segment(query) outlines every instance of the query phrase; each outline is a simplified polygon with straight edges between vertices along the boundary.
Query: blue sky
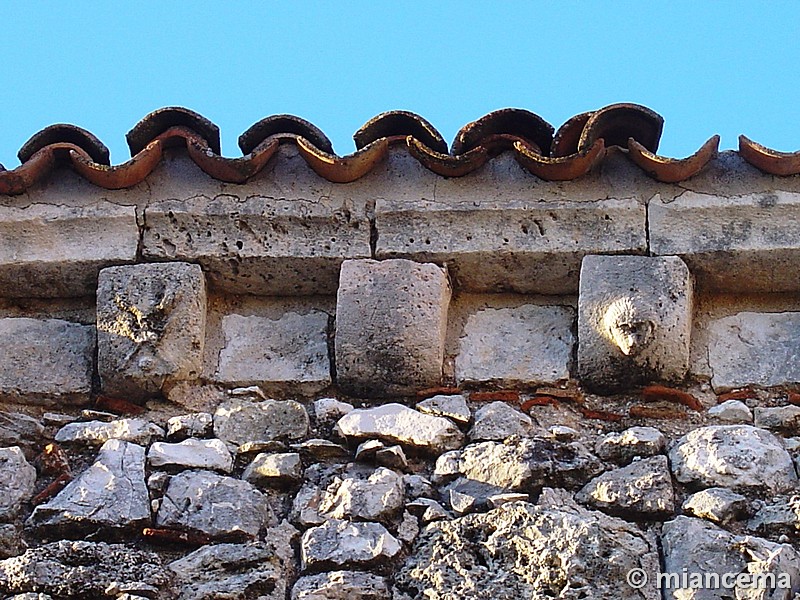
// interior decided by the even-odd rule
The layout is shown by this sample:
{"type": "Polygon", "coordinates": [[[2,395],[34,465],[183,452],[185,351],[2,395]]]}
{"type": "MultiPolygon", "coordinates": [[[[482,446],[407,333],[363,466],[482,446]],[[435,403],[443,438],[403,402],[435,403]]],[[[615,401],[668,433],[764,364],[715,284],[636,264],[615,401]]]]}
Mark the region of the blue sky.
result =
{"type": "Polygon", "coordinates": [[[556,127],[574,114],[620,101],[641,102],[663,115],[666,121],[659,153],[678,157],[689,154],[714,133],[722,134],[722,148],[735,148],[740,132],[777,150],[800,150],[797,103],[800,87],[800,2],[686,2],[373,2],[205,2],[73,3],[1,3],[4,27],[0,42],[3,78],[0,87],[0,162],[10,169],[17,165],[16,152],[30,135],[54,122],[71,122],[90,130],[110,147],[114,164],[130,157],[123,136],[147,112],[166,105],[183,105],[199,112],[221,126],[223,154],[238,157],[237,136],[253,123],[270,114],[291,113],[310,120],[326,132],[340,155],[353,151],[352,133],[372,116],[389,109],[409,109],[427,118],[450,141],[462,125],[500,107],[520,107],[536,112],[556,127]]]}

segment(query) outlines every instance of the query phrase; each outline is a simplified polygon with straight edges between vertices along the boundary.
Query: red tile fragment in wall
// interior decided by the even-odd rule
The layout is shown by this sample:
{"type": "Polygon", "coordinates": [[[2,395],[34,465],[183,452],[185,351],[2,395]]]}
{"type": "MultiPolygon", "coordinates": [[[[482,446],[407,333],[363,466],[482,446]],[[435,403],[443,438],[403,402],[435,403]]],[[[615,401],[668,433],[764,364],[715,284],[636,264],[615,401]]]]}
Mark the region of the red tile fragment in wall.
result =
{"type": "Polygon", "coordinates": [[[439,386],[437,387],[427,388],[416,392],[416,396],[421,399],[425,399],[437,395],[456,395],[462,393],[460,389],[456,387],[439,386]]]}
{"type": "Polygon", "coordinates": [[[469,399],[478,402],[491,402],[498,401],[512,403],[520,403],[520,395],[519,391],[513,390],[496,390],[498,391],[475,392],[470,394],[469,399]]]}
{"type": "Polygon", "coordinates": [[[688,393],[677,389],[658,385],[646,386],[642,391],[642,397],[644,401],[651,402],[666,401],[681,404],[697,412],[702,412],[705,408],[695,397],[688,393]]]}
{"type": "Polygon", "coordinates": [[[66,487],[66,486],[72,479],[72,473],[62,473],[51,483],[38,494],[31,501],[34,506],[37,506],[49,500],[55,496],[66,487]]]}
{"type": "Polygon", "coordinates": [[[605,411],[594,410],[582,407],[581,412],[584,417],[588,419],[600,420],[612,422],[616,422],[621,421],[624,417],[624,415],[605,411]]]}
{"type": "Polygon", "coordinates": [[[731,391],[726,393],[720,394],[717,399],[720,404],[727,401],[732,400],[744,400],[756,397],[753,391],[747,388],[744,389],[731,391]]]}

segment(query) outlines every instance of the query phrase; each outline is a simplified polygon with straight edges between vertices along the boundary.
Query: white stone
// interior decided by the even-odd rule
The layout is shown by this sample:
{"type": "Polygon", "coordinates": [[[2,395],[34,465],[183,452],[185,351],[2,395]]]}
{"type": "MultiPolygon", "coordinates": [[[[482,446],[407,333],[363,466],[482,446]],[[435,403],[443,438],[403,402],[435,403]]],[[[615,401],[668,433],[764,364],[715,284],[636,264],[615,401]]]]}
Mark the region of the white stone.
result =
{"type": "Polygon", "coordinates": [[[145,450],[142,446],[112,438],[104,443],[94,463],[65,487],[55,498],[35,508],[27,524],[37,529],[56,530],[72,528],[91,531],[102,527],[123,528],[138,527],[149,522],[151,517],[148,491],[145,482],[145,450]]]}
{"type": "Polygon", "coordinates": [[[17,401],[36,403],[87,402],[92,389],[92,377],[96,344],[94,327],[55,319],[40,320],[27,318],[0,318],[0,397],[17,401]]]}
{"type": "Polygon", "coordinates": [[[226,194],[198,192],[189,200],[177,199],[151,203],[146,208],[147,225],[143,239],[143,254],[146,259],[167,260],[183,260],[200,263],[214,287],[237,294],[277,295],[335,294],[340,264],[347,258],[364,258],[370,256],[370,225],[366,212],[366,199],[354,200],[346,193],[331,198],[331,184],[314,175],[297,156],[294,171],[286,180],[267,183],[260,177],[256,186],[247,191],[228,190],[226,194]]]}
{"type": "Polygon", "coordinates": [[[135,207],[101,201],[84,207],[33,203],[25,207],[0,206],[0,296],[60,298],[92,295],[96,288],[99,271],[106,266],[136,262],[139,236],[135,207]]]}
{"type": "Polygon", "coordinates": [[[705,519],[721,523],[726,523],[733,518],[744,513],[747,507],[747,498],[726,488],[710,488],[695,493],[688,497],[682,505],[682,510],[687,513],[705,519]]]}
{"type": "Polygon", "coordinates": [[[766,188],[765,191],[741,193],[713,194],[701,193],[685,190],[676,198],[653,199],[649,204],[650,250],[657,255],[677,255],[683,258],[704,288],[715,291],[754,292],[794,292],[800,289],[800,247],[800,228],[796,217],[800,203],[800,193],[766,188]]]}
{"type": "Polygon", "coordinates": [[[669,456],[673,472],[678,482],[713,487],[724,487],[736,490],[766,490],[773,493],[781,493],[794,489],[799,482],[790,456],[779,439],[769,432],[747,425],[719,425],[695,429],[683,437],[670,449],[669,456]]]}
{"type": "Polygon", "coordinates": [[[533,424],[529,416],[515,409],[504,402],[496,401],[485,405],[476,411],[474,423],[469,432],[469,437],[472,441],[495,440],[502,440],[513,435],[524,436],[530,434],[533,424]]]}
{"type": "Polygon", "coordinates": [[[275,320],[266,317],[231,314],[222,318],[222,329],[225,344],[219,354],[219,363],[215,379],[220,383],[239,386],[256,385],[270,393],[295,391],[304,394],[313,394],[329,386],[331,382],[330,363],[328,352],[328,315],[320,310],[305,314],[290,312],[275,320]]]}
{"type": "Polygon", "coordinates": [[[632,514],[651,518],[673,514],[675,509],[675,495],[666,455],[659,455],[633,462],[628,466],[603,473],[591,481],[576,494],[576,500],[617,515],[627,516],[632,514]]]}
{"type": "Polygon", "coordinates": [[[444,418],[424,414],[400,404],[391,403],[372,408],[354,410],[340,419],[335,427],[343,437],[356,439],[375,438],[388,442],[435,453],[458,448],[463,444],[463,435],[452,422],[444,418]]]}
{"type": "Polygon", "coordinates": [[[277,524],[268,499],[248,482],[206,471],[185,471],[171,477],[156,518],[156,524],[160,527],[175,528],[208,535],[216,539],[256,539],[264,528],[277,524]]]}
{"type": "Polygon", "coordinates": [[[172,417],[167,421],[167,438],[179,440],[191,437],[201,438],[206,437],[211,433],[213,426],[213,416],[209,413],[202,412],[172,417]]]}
{"type": "Polygon", "coordinates": [[[445,270],[433,264],[421,264],[406,260],[348,260],[343,263],[337,297],[335,346],[337,383],[342,390],[355,396],[386,397],[410,394],[417,390],[439,384],[442,376],[447,318],[451,290],[445,270]]]}
{"type": "Polygon", "coordinates": [[[754,421],[755,426],[791,434],[796,434],[800,433],[800,406],[789,405],[780,407],[756,407],[754,421]]]}
{"type": "Polygon", "coordinates": [[[148,445],[153,437],[162,437],[165,433],[160,427],[144,419],[136,418],[116,419],[110,422],[94,421],[68,423],[56,433],[55,442],[67,443],[71,442],[101,445],[112,439],[116,439],[143,445],[148,445]]]}
{"type": "Polygon", "coordinates": [[[386,579],[378,575],[356,571],[344,571],[340,570],[301,577],[295,584],[292,590],[291,600],[391,600],[391,594],[386,579]]]}
{"type": "Polygon", "coordinates": [[[712,377],[711,382],[715,390],[719,391],[752,385],[767,387],[800,382],[800,362],[797,357],[800,344],[800,312],[765,313],[741,312],[734,315],[711,321],[708,330],[708,354],[712,377]]]}
{"type": "Polygon", "coordinates": [[[459,393],[454,395],[436,395],[419,402],[416,405],[417,410],[431,415],[447,417],[459,423],[464,424],[468,423],[471,418],[471,413],[465,397],[459,393]]]}
{"type": "Polygon", "coordinates": [[[373,471],[369,470],[352,469],[342,477],[336,477],[327,487],[321,497],[318,509],[320,514],[326,518],[377,521],[388,523],[401,511],[405,501],[403,478],[391,470],[383,467],[379,467],[373,471]]]}
{"type": "Polygon", "coordinates": [[[693,312],[693,288],[691,274],[681,259],[676,257],[624,256],[588,256],[583,259],[578,306],[578,372],[583,383],[600,392],[611,392],[652,381],[679,382],[687,375],[693,312]]]}
{"type": "Polygon", "coordinates": [[[337,420],[354,409],[353,405],[349,403],[340,401],[335,398],[323,398],[313,402],[314,410],[314,414],[317,422],[325,422],[337,420]]]}
{"type": "Polygon", "coordinates": [[[398,540],[388,532],[384,526],[377,523],[364,523],[339,520],[329,520],[319,526],[310,528],[303,534],[301,542],[301,556],[302,570],[327,568],[360,567],[367,568],[384,563],[401,553],[402,547],[398,540]]]}
{"type": "Polygon", "coordinates": [[[300,455],[296,453],[284,453],[268,454],[262,453],[257,455],[244,471],[242,478],[258,486],[274,484],[290,483],[302,480],[303,470],[300,455]]]}
{"type": "Polygon", "coordinates": [[[267,400],[255,402],[248,400],[233,399],[222,403],[217,409],[214,416],[214,434],[224,441],[238,445],[253,441],[290,440],[302,439],[307,433],[310,425],[308,414],[302,404],[291,400],[285,401],[267,400]]]}
{"type": "Polygon", "coordinates": [[[503,386],[514,386],[533,383],[554,383],[569,378],[574,341],[572,332],[575,314],[571,307],[525,305],[515,308],[485,308],[469,316],[459,343],[459,353],[456,359],[456,380],[463,384],[492,383],[503,386]]]}
{"type": "Polygon", "coordinates": [[[753,414],[749,407],[740,400],[728,400],[720,404],[709,409],[707,413],[709,416],[726,423],[753,423],[753,414]]]}
{"type": "Polygon", "coordinates": [[[470,177],[468,182],[436,178],[434,199],[415,190],[404,197],[396,189],[379,195],[375,207],[378,233],[377,258],[404,257],[419,261],[447,264],[459,289],[480,292],[510,291],[518,293],[555,295],[572,294],[577,290],[579,265],[582,257],[587,254],[642,252],[647,248],[645,206],[634,198],[606,197],[612,190],[594,194],[587,202],[569,200],[563,190],[543,201],[537,200],[544,197],[538,179],[516,173],[507,175],[502,182],[496,180],[495,163],[503,160],[498,157],[479,183],[470,177]],[[447,194],[447,188],[459,188],[458,192],[447,194]]]}
{"type": "Polygon", "coordinates": [[[152,444],[148,452],[148,461],[151,467],[172,467],[206,469],[230,473],[233,469],[233,459],[224,442],[218,439],[202,440],[190,438],[179,443],[172,443],[156,442],[152,444]]]}
{"type": "Polygon", "coordinates": [[[111,395],[136,399],[158,395],[164,386],[179,381],[196,379],[202,374],[206,318],[206,287],[205,278],[199,266],[185,263],[161,263],[109,267],[100,272],[97,293],[98,367],[103,391],[111,395]]]}
{"type": "Polygon", "coordinates": [[[652,427],[642,427],[636,426],[619,433],[610,433],[599,439],[596,445],[596,453],[603,459],[621,463],[628,463],[636,457],[646,457],[664,452],[666,445],[666,438],[662,432],[652,427]]]}
{"type": "Polygon", "coordinates": [[[37,476],[36,469],[28,463],[22,451],[18,446],[6,448],[0,448],[0,488],[2,492],[0,496],[0,520],[6,521],[14,518],[21,508],[22,503],[27,502],[33,495],[37,476]]]}

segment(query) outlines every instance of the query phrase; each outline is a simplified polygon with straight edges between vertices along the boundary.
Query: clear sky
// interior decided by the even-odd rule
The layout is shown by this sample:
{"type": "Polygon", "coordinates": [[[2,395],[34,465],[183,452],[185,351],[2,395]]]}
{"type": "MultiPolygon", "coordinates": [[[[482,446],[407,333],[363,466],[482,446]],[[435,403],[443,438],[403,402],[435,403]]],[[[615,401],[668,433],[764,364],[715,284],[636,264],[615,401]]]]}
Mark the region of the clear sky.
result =
{"type": "Polygon", "coordinates": [[[800,150],[797,98],[800,94],[800,2],[510,2],[214,2],[94,2],[0,2],[3,26],[0,36],[0,162],[10,169],[18,165],[16,152],[29,136],[48,124],[67,121],[93,131],[111,150],[113,164],[130,157],[123,136],[143,115],[161,106],[180,105],[194,109],[221,126],[223,154],[238,157],[237,136],[257,120],[272,114],[291,113],[310,120],[327,133],[340,155],[353,151],[352,133],[371,117],[388,109],[409,109],[427,118],[450,141],[462,125],[500,107],[520,107],[536,112],[556,127],[574,114],[620,101],[641,102],[666,118],[660,153],[678,157],[690,154],[715,132],[722,135],[722,148],[735,148],[740,132],[777,150],[800,150]]]}

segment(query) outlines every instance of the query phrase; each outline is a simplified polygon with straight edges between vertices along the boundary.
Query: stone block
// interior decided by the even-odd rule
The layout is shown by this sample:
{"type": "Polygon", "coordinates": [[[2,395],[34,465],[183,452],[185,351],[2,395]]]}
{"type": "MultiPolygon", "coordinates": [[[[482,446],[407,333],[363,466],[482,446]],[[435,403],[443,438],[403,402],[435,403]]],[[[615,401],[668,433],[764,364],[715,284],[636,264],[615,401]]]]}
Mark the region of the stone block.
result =
{"type": "Polygon", "coordinates": [[[592,202],[554,200],[545,202],[514,198],[494,200],[498,190],[478,189],[478,193],[492,194],[487,197],[470,195],[445,202],[418,198],[378,198],[376,205],[376,226],[379,234],[376,249],[376,258],[403,258],[446,265],[456,288],[476,292],[506,292],[549,294],[568,294],[577,292],[581,259],[588,254],[611,253],[644,253],[647,248],[645,206],[635,199],[598,199],[592,202]]]}
{"type": "Polygon", "coordinates": [[[800,342],[800,312],[770,313],[741,312],[734,315],[712,321],[709,326],[708,337],[708,357],[712,375],[711,383],[715,390],[722,391],[751,384],[765,387],[800,382],[800,363],[797,359],[800,342]]]}
{"type": "Polygon", "coordinates": [[[258,316],[226,315],[222,321],[224,346],[219,354],[219,363],[215,379],[221,383],[237,386],[257,385],[269,392],[284,392],[314,394],[331,384],[330,360],[328,353],[328,315],[320,310],[305,315],[290,312],[275,320],[258,316]]]}
{"type": "Polygon", "coordinates": [[[406,260],[356,260],[343,262],[337,301],[335,346],[337,381],[342,389],[353,394],[371,397],[387,397],[411,393],[415,390],[436,385],[441,381],[447,319],[451,290],[445,271],[434,264],[421,264],[406,260]]]}
{"type": "Polygon", "coordinates": [[[151,204],[146,209],[146,225],[143,238],[143,255],[148,259],[198,262],[207,274],[211,285],[229,292],[246,294],[289,295],[333,294],[336,290],[340,265],[344,259],[370,257],[370,226],[364,205],[343,199],[292,197],[295,193],[286,189],[287,197],[248,196],[244,198],[223,194],[211,198],[203,195],[187,200],[168,200],[151,204]]]}
{"type": "Polygon", "coordinates": [[[96,287],[99,270],[108,266],[129,263],[136,261],[139,233],[134,206],[122,206],[105,202],[99,202],[91,206],[76,207],[36,204],[23,208],[0,206],[0,297],[32,297],[57,298],[92,295],[96,287]]]}
{"type": "Polygon", "coordinates": [[[578,369],[581,380],[590,387],[600,392],[611,392],[652,381],[677,382],[684,378],[688,370],[693,304],[693,286],[690,272],[681,259],[676,257],[587,256],[582,263],[578,312],[578,369]]]}
{"type": "Polygon", "coordinates": [[[0,397],[24,402],[37,403],[87,402],[91,393],[96,337],[95,327],[55,319],[41,320],[25,318],[2,318],[0,325],[0,397]]]}
{"type": "Polygon", "coordinates": [[[182,263],[160,263],[104,268],[100,275],[97,294],[98,368],[104,393],[134,399],[140,399],[157,394],[165,384],[177,381],[195,379],[201,374],[206,322],[206,292],[204,276],[199,266],[182,263]]]}
{"type": "Polygon", "coordinates": [[[794,292],[800,290],[800,221],[797,217],[800,207],[800,193],[781,191],[760,192],[728,197],[687,191],[667,203],[657,197],[649,203],[649,234],[651,252],[656,255],[678,255],[686,262],[702,288],[715,291],[744,291],[794,292]]]}
{"type": "Polygon", "coordinates": [[[529,383],[554,382],[568,378],[574,343],[573,333],[574,309],[563,306],[544,306],[524,305],[516,308],[487,308],[474,313],[467,319],[455,364],[457,381],[461,384],[490,383],[511,387],[529,383]]]}

